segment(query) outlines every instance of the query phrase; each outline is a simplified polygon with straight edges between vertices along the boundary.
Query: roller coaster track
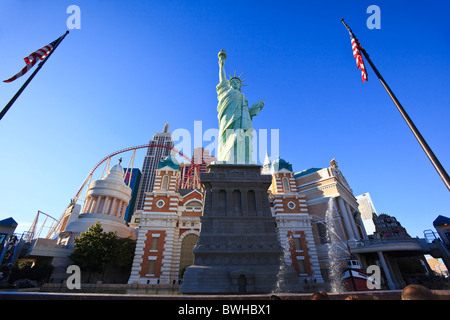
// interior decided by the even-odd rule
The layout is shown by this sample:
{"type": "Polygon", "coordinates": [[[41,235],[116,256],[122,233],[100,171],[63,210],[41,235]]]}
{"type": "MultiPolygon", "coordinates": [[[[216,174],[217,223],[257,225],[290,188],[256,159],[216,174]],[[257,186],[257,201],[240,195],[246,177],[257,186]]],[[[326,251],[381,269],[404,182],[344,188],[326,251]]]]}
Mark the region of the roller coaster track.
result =
{"type": "MultiPolygon", "coordinates": [[[[163,145],[149,143],[151,144],[140,145],[119,150],[110,154],[106,156],[97,163],[93,168],[85,179],[75,195],[72,200],[68,207],[76,203],[86,185],[91,179],[96,169],[106,161],[111,158],[119,154],[140,149],[147,148],[162,148],[171,150],[171,153],[177,153],[192,164],[188,172],[188,177],[193,180],[198,179],[199,169],[200,164],[195,163],[182,152],[175,149],[175,148],[163,145]]],[[[66,209],[56,224],[49,232],[46,238],[48,239],[57,234],[64,218],[66,214],[67,208],[66,209]]]]}

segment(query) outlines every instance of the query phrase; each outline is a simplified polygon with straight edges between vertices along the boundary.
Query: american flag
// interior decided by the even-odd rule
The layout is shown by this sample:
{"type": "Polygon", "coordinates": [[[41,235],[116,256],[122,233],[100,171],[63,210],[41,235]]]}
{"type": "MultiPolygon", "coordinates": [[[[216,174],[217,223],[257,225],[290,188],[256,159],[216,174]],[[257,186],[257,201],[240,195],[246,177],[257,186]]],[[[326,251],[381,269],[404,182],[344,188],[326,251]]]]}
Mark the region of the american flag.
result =
{"type": "Polygon", "coordinates": [[[28,71],[39,61],[37,60],[42,60],[54,49],[61,37],[54,41],[38,50],[30,54],[29,56],[24,58],[26,65],[21,71],[14,76],[7,80],[4,80],[4,82],[8,83],[13,81],[25,74],[28,71]]]}
{"type": "Polygon", "coordinates": [[[357,67],[361,70],[362,76],[362,82],[368,81],[368,76],[361,53],[362,50],[364,50],[360,44],[358,40],[349,27],[347,27],[350,34],[353,53],[353,55],[356,60],[357,67]]]}

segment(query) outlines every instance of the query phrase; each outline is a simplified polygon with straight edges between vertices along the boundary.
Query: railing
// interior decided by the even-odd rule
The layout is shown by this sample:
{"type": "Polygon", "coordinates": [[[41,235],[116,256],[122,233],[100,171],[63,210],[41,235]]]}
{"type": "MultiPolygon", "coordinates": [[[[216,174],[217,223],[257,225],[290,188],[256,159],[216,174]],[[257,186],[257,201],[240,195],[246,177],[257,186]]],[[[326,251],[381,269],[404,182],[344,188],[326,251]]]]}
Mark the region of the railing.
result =
{"type": "Polygon", "coordinates": [[[424,230],[424,236],[427,242],[429,243],[433,243],[435,240],[439,240],[440,241],[439,235],[435,233],[435,232],[430,229],[426,229],[428,230],[424,230]]]}
{"type": "Polygon", "coordinates": [[[360,240],[348,241],[349,246],[354,247],[378,246],[380,245],[401,244],[419,244],[420,246],[420,242],[418,238],[402,237],[400,238],[392,238],[370,239],[366,239],[360,240]]]}

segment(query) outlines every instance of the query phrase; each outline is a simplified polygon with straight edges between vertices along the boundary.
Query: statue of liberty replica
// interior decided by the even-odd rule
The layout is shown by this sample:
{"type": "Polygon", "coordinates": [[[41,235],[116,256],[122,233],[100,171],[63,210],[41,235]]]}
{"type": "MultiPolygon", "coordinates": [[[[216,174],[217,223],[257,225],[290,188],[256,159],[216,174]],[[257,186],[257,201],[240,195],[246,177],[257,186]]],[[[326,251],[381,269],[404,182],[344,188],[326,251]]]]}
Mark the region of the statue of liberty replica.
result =
{"type": "Polygon", "coordinates": [[[272,175],[261,175],[261,166],[251,162],[253,133],[252,118],[257,115],[264,105],[264,100],[257,102],[250,109],[244,95],[241,91],[242,80],[236,75],[227,80],[224,67],[226,56],[225,50],[221,50],[218,55],[219,59],[219,83],[216,87],[219,102],[217,108],[219,124],[218,160],[207,167],[207,172],[200,175],[203,197],[203,214],[201,218],[201,228],[198,241],[193,250],[194,264],[186,268],[180,293],[270,293],[275,291],[296,292],[300,290],[299,280],[292,266],[285,265],[283,249],[277,237],[274,217],[271,212],[267,191],[272,181],[272,175]]]}
{"type": "Polygon", "coordinates": [[[258,114],[264,105],[264,100],[258,101],[249,109],[248,102],[241,90],[243,81],[239,78],[243,75],[237,76],[235,71],[233,78],[230,74],[230,80],[226,79],[225,64],[226,55],[225,50],[221,50],[218,55],[219,59],[219,78],[220,82],[217,86],[218,105],[217,108],[219,124],[218,160],[230,163],[248,164],[252,163],[252,147],[253,133],[252,118],[258,114]]]}

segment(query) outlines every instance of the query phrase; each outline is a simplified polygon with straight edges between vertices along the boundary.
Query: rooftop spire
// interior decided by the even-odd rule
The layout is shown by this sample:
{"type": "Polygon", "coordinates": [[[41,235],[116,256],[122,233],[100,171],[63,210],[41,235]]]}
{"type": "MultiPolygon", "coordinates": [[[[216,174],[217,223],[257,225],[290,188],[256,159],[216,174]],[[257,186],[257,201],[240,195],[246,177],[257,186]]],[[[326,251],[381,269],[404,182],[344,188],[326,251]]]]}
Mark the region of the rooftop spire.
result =
{"type": "Polygon", "coordinates": [[[265,160],[264,161],[264,165],[270,165],[270,159],[266,150],[265,160]]]}
{"type": "Polygon", "coordinates": [[[163,130],[163,133],[169,133],[169,125],[170,124],[166,123],[163,130]]]}
{"type": "Polygon", "coordinates": [[[270,168],[271,164],[270,159],[266,150],[266,154],[263,167],[261,173],[264,174],[270,174],[270,168]]]}

